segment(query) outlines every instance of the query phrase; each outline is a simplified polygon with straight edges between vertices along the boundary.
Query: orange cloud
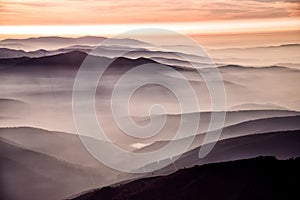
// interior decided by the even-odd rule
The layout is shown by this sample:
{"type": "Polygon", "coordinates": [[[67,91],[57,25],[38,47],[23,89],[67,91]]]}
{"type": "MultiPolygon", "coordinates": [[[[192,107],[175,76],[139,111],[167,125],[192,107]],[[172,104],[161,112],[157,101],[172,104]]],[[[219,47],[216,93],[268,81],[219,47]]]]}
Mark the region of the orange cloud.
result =
{"type": "Polygon", "coordinates": [[[45,1],[29,0],[25,1],[17,0],[2,0],[0,3],[0,23],[3,25],[61,25],[90,24],[135,23],[179,22],[199,21],[222,20],[265,18],[299,17],[299,4],[292,0],[238,0],[221,0],[203,1],[188,0],[184,1],[174,0],[160,0],[144,1],[134,0],[130,1],[124,0],[104,0],[100,1],[92,0],[59,0],[45,1]]]}

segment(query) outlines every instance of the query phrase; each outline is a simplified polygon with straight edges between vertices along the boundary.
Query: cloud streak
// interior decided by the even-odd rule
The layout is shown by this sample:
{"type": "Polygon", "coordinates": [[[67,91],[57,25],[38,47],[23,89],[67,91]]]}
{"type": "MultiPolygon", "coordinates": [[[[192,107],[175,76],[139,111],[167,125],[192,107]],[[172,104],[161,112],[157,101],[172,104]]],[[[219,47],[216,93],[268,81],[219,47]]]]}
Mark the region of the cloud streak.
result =
{"type": "Polygon", "coordinates": [[[283,2],[296,3],[300,3],[300,1],[298,0],[243,0],[246,1],[250,1],[265,2],[271,3],[278,2],[283,2]]]}
{"type": "Polygon", "coordinates": [[[111,24],[144,23],[177,22],[208,21],[246,19],[290,17],[299,17],[299,1],[291,0],[245,0],[241,1],[233,0],[213,0],[208,2],[203,0],[198,1],[188,0],[184,1],[174,0],[155,0],[147,2],[143,2],[136,0],[129,1],[121,0],[101,0],[103,1],[89,0],[85,1],[81,0],[69,1],[71,0],[55,0],[48,2],[33,0],[24,1],[14,0],[4,0],[0,2],[1,13],[0,14],[0,23],[3,25],[56,25],[99,24],[111,24]]]}

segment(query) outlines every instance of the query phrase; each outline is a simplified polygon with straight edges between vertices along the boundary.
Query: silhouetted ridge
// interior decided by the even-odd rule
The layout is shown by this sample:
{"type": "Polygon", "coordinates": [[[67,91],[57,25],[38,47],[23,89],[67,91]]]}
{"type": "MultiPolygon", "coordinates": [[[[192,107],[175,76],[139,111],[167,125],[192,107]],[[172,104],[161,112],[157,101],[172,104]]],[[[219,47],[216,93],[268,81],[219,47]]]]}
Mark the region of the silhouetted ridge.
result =
{"type": "Polygon", "coordinates": [[[32,58],[26,57],[19,57],[17,58],[8,58],[0,59],[0,65],[8,67],[7,66],[17,65],[15,64],[23,63],[31,59],[32,58]]]}
{"type": "Polygon", "coordinates": [[[61,54],[36,58],[32,58],[20,64],[25,65],[57,65],[59,64],[64,65],[68,65],[81,64],[88,55],[88,54],[85,53],[80,51],[74,51],[70,52],[61,54]]]}
{"type": "Polygon", "coordinates": [[[119,58],[115,58],[113,62],[110,64],[112,65],[125,66],[132,65],[133,62],[135,66],[149,63],[157,63],[157,62],[147,58],[141,57],[136,59],[132,59],[124,57],[117,57],[119,58]]]}
{"type": "MultiPolygon", "coordinates": [[[[20,58],[14,58],[0,59],[0,64],[7,65],[19,64],[22,65],[70,65],[81,64],[87,56],[100,59],[109,59],[109,58],[90,55],[84,52],[79,51],[74,51],[54,55],[35,58],[22,57],[20,58]]],[[[149,63],[156,63],[156,62],[150,59],[141,57],[142,58],[133,59],[122,57],[117,57],[119,58],[114,58],[114,59],[111,64],[112,65],[130,65],[134,62],[135,65],[139,65],[149,63]]]]}
{"type": "Polygon", "coordinates": [[[76,200],[94,200],[103,199],[108,200],[112,199],[117,200],[133,200],[137,199],[152,200],[179,200],[183,199],[194,200],[203,199],[207,200],[230,199],[248,200],[259,199],[290,199],[298,195],[297,189],[300,176],[299,170],[300,164],[300,159],[278,160],[273,157],[258,157],[256,158],[220,163],[210,164],[201,166],[197,166],[187,169],[179,170],[171,175],[149,178],[140,179],[126,184],[115,187],[107,187],[97,190],[92,191],[81,196],[74,198],[76,200]]]}

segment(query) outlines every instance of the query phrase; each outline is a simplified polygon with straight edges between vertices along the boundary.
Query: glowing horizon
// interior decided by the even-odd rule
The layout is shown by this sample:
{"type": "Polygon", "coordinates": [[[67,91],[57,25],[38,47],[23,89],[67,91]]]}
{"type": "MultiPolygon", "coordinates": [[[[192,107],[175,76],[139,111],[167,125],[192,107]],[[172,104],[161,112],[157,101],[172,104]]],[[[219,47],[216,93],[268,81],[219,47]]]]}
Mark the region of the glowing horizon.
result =
{"type": "Polygon", "coordinates": [[[33,34],[42,35],[112,35],[122,32],[140,28],[153,28],[168,29],[186,34],[213,34],[220,33],[224,34],[229,33],[245,33],[279,31],[295,31],[299,30],[300,24],[300,18],[282,18],[278,19],[252,20],[235,20],[225,21],[203,22],[167,23],[159,23],[137,24],[118,24],[86,25],[10,25],[0,26],[0,35],[29,35],[33,34]]]}

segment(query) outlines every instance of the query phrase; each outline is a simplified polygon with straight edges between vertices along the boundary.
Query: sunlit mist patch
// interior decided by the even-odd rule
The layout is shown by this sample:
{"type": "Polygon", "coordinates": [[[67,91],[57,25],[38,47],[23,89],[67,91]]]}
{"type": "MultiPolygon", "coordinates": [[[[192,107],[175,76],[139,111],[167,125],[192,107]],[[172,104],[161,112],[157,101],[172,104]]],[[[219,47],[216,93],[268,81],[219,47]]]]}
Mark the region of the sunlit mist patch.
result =
{"type": "Polygon", "coordinates": [[[144,147],[149,145],[150,144],[142,143],[136,143],[129,145],[137,149],[140,149],[144,147]]]}

